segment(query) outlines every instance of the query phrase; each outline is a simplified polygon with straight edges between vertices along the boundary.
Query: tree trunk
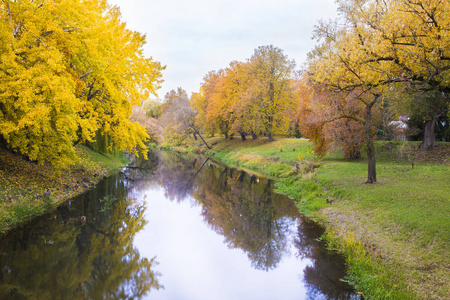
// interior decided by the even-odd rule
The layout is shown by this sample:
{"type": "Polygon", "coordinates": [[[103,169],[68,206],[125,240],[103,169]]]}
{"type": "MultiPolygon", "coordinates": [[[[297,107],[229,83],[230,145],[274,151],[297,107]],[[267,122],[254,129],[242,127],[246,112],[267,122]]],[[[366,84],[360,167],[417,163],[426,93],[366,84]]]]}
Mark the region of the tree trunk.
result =
{"type": "Polygon", "coordinates": [[[431,119],[433,120],[426,121],[425,126],[424,134],[424,138],[422,143],[422,147],[426,150],[428,150],[435,146],[437,146],[437,143],[435,139],[435,130],[436,118],[431,119]]]}
{"type": "Polygon", "coordinates": [[[246,136],[244,132],[239,132],[241,136],[242,141],[245,141],[246,140],[246,136]]]}
{"type": "Polygon", "coordinates": [[[258,139],[257,138],[257,135],[252,131],[251,133],[253,141],[254,140],[258,139]]]}
{"type": "Polygon", "coordinates": [[[208,149],[212,149],[206,142],[201,135],[200,132],[199,132],[196,130],[195,129],[196,134],[200,137],[203,142],[207,147],[208,149]]]}
{"type": "Polygon", "coordinates": [[[267,131],[266,129],[268,136],[269,142],[271,142],[275,140],[272,134],[273,124],[273,117],[269,117],[268,119],[268,123],[269,123],[267,127],[267,131]]]}
{"type": "Polygon", "coordinates": [[[374,138],[373,140],[374,134],[372,128],[372,110],[371,112],[372,107],[375,102],[372,104],[366,105],[365,120],[365,126],[366,145],[368,165],[368,177],[366,183],[371,184],[377,182],[376,173],[376,162],[375,153],[374,138]]]}

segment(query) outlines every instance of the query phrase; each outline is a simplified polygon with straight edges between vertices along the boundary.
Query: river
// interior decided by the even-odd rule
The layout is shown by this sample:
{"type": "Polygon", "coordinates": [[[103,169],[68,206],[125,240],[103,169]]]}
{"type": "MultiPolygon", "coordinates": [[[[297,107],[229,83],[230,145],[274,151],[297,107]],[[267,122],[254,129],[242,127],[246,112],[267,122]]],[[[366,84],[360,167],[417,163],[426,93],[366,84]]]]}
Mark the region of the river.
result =
{"type": "Polygon", "coordinates": [[[342,279],[345,275],[345,265],[341,257],[326,250],[320,240],[323,229],[300,214],[292,200],[274,192],[274,184],[272,180],[220,165],[205,158],[164,152],[153,152],[147,161],[137,160],[122,172],[103,180],[96,188],[65,203],[54,211],[2,236],[0,242],[0,299],[259,299],[359,299],[358,295],[342,279]]]}

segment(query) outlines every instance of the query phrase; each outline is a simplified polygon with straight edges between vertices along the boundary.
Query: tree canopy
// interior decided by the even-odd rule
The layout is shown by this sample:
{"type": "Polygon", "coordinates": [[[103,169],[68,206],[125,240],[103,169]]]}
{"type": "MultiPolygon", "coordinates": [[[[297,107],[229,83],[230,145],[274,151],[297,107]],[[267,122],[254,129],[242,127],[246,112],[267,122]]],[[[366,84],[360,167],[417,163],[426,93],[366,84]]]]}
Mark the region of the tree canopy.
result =
{"type": "MultiPolygon", "coordinates": [[[[450,42],[449,30],[450,26],[449,21],[450,5],[448,1],[434,0],[390,0],[386,1],[364,0],[337,0],[341,17],[338,22],[321,23],[314,32],[321,43],[309,54],[308,73],[314,83],[334,93],[339,105],[326,121],[330,122],[344,118],[353,119],[364,126],[369,165],[368,182],[376,182],[375,159],[373,141],[375,133],[373,112],[385,99],[389,99],[393,89],[400,85],[411,85],[428,95],[418,93],[418,97],[408,97],[412,101],[428,99],[426,105],[437,108],[429,116],[430,126],[435,123],[437,117],[448,111],[450,106],[449,95],[450,55],[448,46],[450,42]],[[364,108],[364,113],[361,117],[353,113],[348,114],[348,103],[356,99],[364,108]],[[442,105],[433,105],[437,101],[442,105]]],[[[436,143],[425,139],[424,143],[425,149],[436,143]]]]}
{"type": "Polygon", "coordinates": [[[138,105],[159,87],[163,67],[157,62],[144,56],[145,35],[127,29],[118,8],[109,5],[106,0],[13,1],[3,0],[0,5],[0,138],[11,149],[41,163],[50,162],[56,167],[64,167],[71,164],[76,159],[74,147],[77,143],[93,140],[97,132],[111,136],[111,147],[135,153],[142,152],[145,156],[147,135],[143,127],[129,120],[132,105],[138,105]]]}
{"type": "Polygon", "coordinates": [[[223,134],[227,137],[238,132],[244,141],[246,135],[251,134],[255,139],[258,134],[267,134],[271,142],[274,134],[287,133],[290,123],[289,111],[294,111],[294,101],[292,83],[294,72],[295,62],[289,59],[279,48],[270,45],[258,47],[250,59],[245,62],[232,61],[228,68],[209,72],[205,77],[199,93],[194,94],[191,100],[192,104],[199,112],[198,116],[199,122],[205,130],[212,134],[217,132],[223,134]]]}

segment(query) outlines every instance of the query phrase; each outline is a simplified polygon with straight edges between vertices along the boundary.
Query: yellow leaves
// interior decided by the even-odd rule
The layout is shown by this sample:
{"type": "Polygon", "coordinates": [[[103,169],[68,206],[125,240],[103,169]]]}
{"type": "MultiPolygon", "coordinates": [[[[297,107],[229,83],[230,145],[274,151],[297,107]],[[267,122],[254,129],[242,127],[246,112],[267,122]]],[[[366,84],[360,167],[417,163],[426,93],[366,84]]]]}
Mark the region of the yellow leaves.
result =
{"type": "Polygon", "coordinates": [[[126,24],[120,20],[120,11],[116,8],[111,8],[105,0],[91,1],[78,1],[74,0],[37,2],[29,0],[19,2],[10,2],[11,22],[6,11],[0,11],[0,18],[5,21],[0,24],[0,132],[10,147],[42,163],[48,161],[55,165],[64,167],[71,163],[75,157],[73,146],[74,142],[92,141],[97,131],[104,133],[114,132],[112,146],[131,151],[146,150],[143,143],[147,137],[143,128],[130,124],[131,104],[139,104],[159,87],[162,67],[159,63],[143,56],[142,46],[145,42],[145,36],[126,29],[126,24]]]}
{"type": "Polygon", "coordinates": [[[271,46],[265,46],[257,49],[251,59],[244,63],[234,61],[230,63],[229,67],[223,70],[209,72],[205,77],[201,89],[201,93],[193,98],[194,106],[199,110],[199,117],[205,125],[210,133],[219,132],[226,135],[238,132],[244,134],[264,132],[271,133],[275,130],[279,133],[284,132],[289,125],[289,116],[285,113],[294,107],[293,94],[290,82],[294,65],[293,61],[289,61],[281,49],[271,46]]]}

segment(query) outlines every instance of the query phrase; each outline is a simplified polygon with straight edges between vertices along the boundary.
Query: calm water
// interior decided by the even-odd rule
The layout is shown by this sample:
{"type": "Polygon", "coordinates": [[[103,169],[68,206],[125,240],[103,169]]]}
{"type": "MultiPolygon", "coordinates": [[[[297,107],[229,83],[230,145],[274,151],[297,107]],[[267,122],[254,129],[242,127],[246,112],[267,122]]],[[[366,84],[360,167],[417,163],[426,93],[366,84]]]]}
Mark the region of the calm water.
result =
{"type": "Polygon", "coordinates": [[[301,216],[291,200],[273,192],[273,181],[215,164],[206,159],[165,153],[153,153],[147,162],[136,162],[122,173],[106,179],[95,189],[61,206],[56,211],[2,237],[0,241],[0,299],[279,299],[359,299],[348,285],[341,281],[345,274],[345,268],[341,258],[326,251],[318,240],[323,230],[301,216]]]}

